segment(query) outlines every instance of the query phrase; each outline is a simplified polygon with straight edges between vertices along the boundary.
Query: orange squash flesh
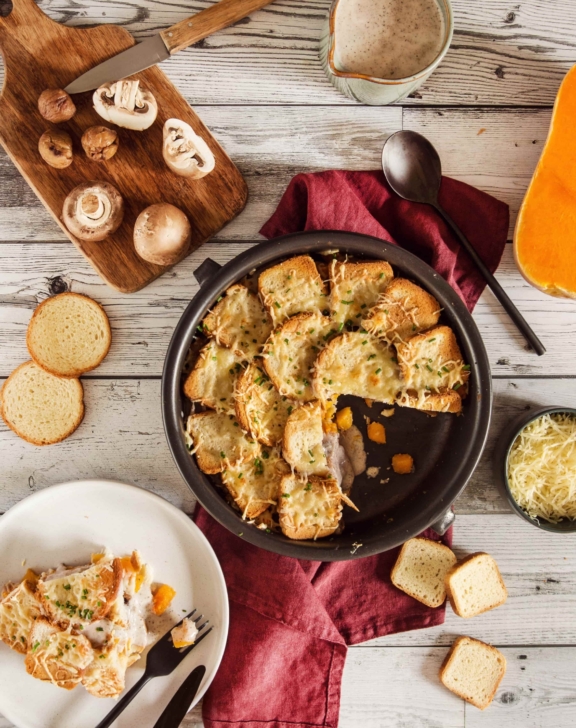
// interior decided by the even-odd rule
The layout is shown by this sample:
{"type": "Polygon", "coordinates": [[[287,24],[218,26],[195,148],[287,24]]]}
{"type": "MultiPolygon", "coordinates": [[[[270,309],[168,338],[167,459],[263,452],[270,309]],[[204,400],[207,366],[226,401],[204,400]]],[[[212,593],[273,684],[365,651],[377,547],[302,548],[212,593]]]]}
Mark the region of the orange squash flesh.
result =
{"type": "Polygon", "coordinates": [[[514,254],[518,268],[527,281],[549,295],[576,298],[576,65],[565,77],[556,99],[549,134],[540,159],[519,213],[514,236],[514,254]]]}

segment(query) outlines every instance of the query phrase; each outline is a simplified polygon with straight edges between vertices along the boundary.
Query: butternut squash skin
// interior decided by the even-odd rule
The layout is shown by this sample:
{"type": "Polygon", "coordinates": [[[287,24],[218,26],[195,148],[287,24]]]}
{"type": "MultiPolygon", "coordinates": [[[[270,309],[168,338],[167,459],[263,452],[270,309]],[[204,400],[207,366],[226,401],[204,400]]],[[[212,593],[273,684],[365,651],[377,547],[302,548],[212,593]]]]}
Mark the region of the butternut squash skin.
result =
{"type": "Polygon", "coordinates": [[[576,65],[564,77],[556,99],[547,141],[520,210],[514,234],[514,254],[518,268],[528,282],[549,295],[576,299],[576,65]]]}

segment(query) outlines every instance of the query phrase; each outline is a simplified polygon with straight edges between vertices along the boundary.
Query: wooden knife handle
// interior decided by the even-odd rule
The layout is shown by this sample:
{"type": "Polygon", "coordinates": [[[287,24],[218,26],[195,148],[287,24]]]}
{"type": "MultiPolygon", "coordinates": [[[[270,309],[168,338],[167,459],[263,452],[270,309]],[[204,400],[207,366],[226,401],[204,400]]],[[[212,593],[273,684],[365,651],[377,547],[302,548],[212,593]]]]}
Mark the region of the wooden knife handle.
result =
{"type": "Polygon", "coordinates": [[[245,17],[251,13],[271,3],[273,0],[220,0],[220,1],[192,16],[164,30],[160,34],[167,48],[171,55],[185,48],[219,30],[229,26],[245,17]]]}

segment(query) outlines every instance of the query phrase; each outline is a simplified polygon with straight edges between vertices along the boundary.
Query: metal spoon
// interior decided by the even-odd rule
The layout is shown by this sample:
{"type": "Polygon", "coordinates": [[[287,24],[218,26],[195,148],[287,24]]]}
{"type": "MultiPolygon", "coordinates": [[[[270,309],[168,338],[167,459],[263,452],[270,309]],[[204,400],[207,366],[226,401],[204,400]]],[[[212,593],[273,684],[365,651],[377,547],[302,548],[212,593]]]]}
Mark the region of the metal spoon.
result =
{"type": "Polygon", "coordinates": [[[439,155],[431,143],[424,136],[412,131],[400,131],[389,137],[383,147],[382,162],[384,174],[391,188],[401,197],[407,200],[431,205],[445,221],[474,262],[494,294],[516,326],[536,353],[543,356],[546,349],[504,290],[486,266],[466,237],[438,202],[442,171],[439,155]]]}

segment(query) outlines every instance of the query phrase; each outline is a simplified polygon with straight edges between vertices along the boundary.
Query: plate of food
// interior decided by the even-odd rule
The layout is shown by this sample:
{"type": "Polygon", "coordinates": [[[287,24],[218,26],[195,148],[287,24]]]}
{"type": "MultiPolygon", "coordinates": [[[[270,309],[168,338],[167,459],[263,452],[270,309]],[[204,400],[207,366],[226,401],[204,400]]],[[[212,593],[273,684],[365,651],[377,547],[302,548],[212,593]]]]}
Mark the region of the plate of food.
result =
{"type": "Polygon", "coordinates": [[[457,294],[432,268],[408,251],[375,238],[356,234],[326,231],[291,235],[257,245],[221,267],[207,259],[195,274],[202,286],[181,318],[167,353],[163,377],[163,413],[168,442],[181,473],[206,509],[224,526],[252,543],[292,557],[328,560],[357,558],[392,548],[432,525],[441,534],[450,522],[450,507],[471,476],[485,444],[491,412],[491,377],[485,349],[474,320],[457,294]]]}
{"type": "MultiPolygon", "coordinates": [[[[13,507],[0,520],[0,583],[3,587],[0,608],[0,713],[20,728],[73,728],[97,724],[115,704],[115,699],[143,675],[147,650],[195,608],[212,622],[213,630],[184,660],[171,675],[151,681],[115,722],[118,727],[153,724],[194,665],[205,664],[207,672],[194,702],[200,699],[214,677],[224,650],[228,628],[228,598],[221,568],[209,543],[190,518],[160,497],[134,486],[99,480],[63,484],[39,491],[13,507]]],[[[180,627],[174,636],[175,650],[183,646],[182,640],[195,638],[180,627]]]]}

